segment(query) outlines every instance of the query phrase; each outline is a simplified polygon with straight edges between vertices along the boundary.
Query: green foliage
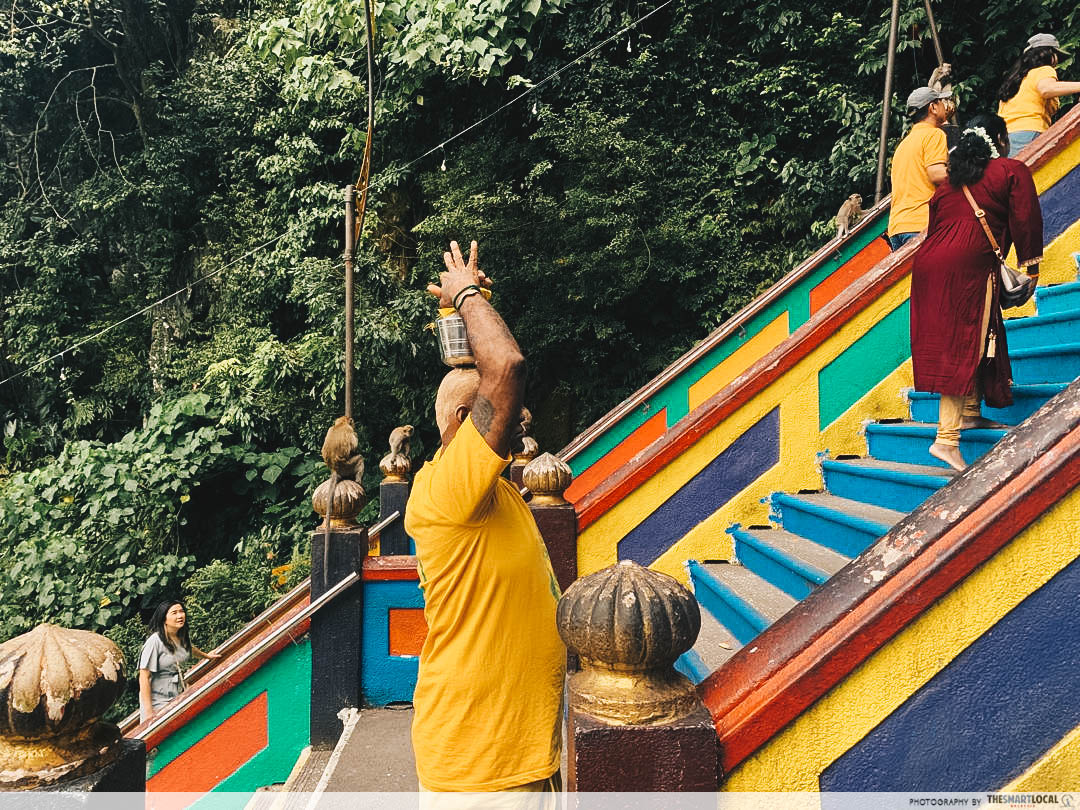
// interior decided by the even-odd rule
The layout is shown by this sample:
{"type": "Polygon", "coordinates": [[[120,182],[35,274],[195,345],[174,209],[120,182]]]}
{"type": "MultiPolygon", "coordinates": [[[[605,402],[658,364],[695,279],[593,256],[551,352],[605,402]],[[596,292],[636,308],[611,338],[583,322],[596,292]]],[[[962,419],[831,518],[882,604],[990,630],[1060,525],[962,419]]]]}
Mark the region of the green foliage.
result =
{"type": "Polygon", "coordinates": [[[233,544],[229,541],[251,525],[257,536],[272,530],[274,518],[295,527],[298,515],[280,505],[295,501],[297,449],[256,452],[224,428],[207,395],[195,392],[166,405],[152,406],[145,426],[108,445],[89,441],[71,442],[54,462],[12,476],[0,490],[0,529],[11,542],[0,551],[0,637],[7,638],[48,619],[66,626],[100,631],[128,619],[166,594],[179,592],[181,582],[193,571],[197,558],[233,544]]]}

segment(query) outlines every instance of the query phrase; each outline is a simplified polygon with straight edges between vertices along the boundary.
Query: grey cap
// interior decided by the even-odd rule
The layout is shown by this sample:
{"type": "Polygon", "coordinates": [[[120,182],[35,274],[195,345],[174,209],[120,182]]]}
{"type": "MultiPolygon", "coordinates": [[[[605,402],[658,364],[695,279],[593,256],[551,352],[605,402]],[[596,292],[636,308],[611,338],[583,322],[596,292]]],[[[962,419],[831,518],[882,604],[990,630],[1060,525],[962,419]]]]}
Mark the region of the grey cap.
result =
{"type": "Polygon", "coordinates": [[[920,110],[935,101],[952,97],[950,92],[940,92],[928,87],[918,87],[909,94],[906,104],[909,111],[915,111],[920,110]]]}
{"type": "Polygon", "coordinates": [[[1052,48],[1065,58],[1071,55],[1060,48],[1058,39],[1051,34],[1043,33],[1039,33],[1030,37],[1025,48],[1025,52],[1036,48],[1047,47],[1052,48]]]}

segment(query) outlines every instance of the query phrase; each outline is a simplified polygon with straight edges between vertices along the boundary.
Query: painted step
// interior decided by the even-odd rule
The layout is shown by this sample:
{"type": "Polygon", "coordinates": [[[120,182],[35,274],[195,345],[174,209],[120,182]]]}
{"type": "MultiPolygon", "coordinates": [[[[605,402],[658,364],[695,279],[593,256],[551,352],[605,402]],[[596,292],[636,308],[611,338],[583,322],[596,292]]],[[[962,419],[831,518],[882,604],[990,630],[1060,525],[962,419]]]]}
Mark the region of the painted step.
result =
{"type": "Polygon", "coordinates": [[[1046,315],[1073,310],[1080,310],[1080,282],[1069,283],[1037,288],[1035,292],[1038,315],[1046,315]]]}
{"type": "Polygon", "coordinates": [[[745,644],[794,606],[798,601],[741,565],[722,562],[704,563],[689,560],[688,566],[697,599],[701,607],[712,614],[734,637],[741,644],[745,644]]]}
{"type": "Polygon", "coordinates": [[[956,472],[933,466],[902,463],[871,458],[825,459],[822,464],[826,490],[833,495],[903,512],[912,511],[935,492],[950,482],[956,472]]]}
{"type": "MultiPolygon", "coordinates": [[[[1006,408],[992,408],[983,403],[981,411],[986,418],[1006,424],[1015,425],[1023,422],[1051,398],[1059,393],[1067,387],[1067,383],[1053,383],[1038,385],[1012,385],[1013,405],[1006,408]]],[[[908,394],[911,417],[914,422],[936,423],[938,419],[939,394],[911,391],[908,394]]]]}
{"type": "Polygon", "coordinates": [[[775,493],[769,498],[774,519],[787,531],[806,538],[848,557],[856,557],[904,517],[905,513],[825,493],[802,493],[795,495],[784,493],[775,493]]]}
{"type": "Polygon", "coordinates": [[[1010,352],[1019,349],[1054,346],[1074,342],[1080,337],[1080,309],[1044,315],[1006,320],[1006,331],[1010,352]]]}
{"type": "Polygon", "coordinates": [[[1010,357],[1014,383],[1019,385],[1053,383],[1070,383],[1080,375],[1080,341],[1053,346],[1046,346],[1034,348],[1010,348],[1010,357]]]}
{"type": "Polygon", "coordinates": [[[784,530],[765,527],[742,528],[737,526],[729,530],[735,541],[735,555],[743,566],[762,577],[794,598],[801,599],[827,580],[849,562],[850,558],[803,537],[784,530]]]}
{"type": "Polygon", "coordinates": [[[701,629],[693,647],[681,656],[675,663],[675,668],[695,683],[699,683],[728,660],[743,645],[707,610],[701,609],[701,629]]]}
{"type": "MultiPolygon", "coordinates": [[[[929,454],[928,449],[934,441],[937,429],[937,424],[902,422],[898,423],[871,423],[866,426],[866,437],[870,455],[880,460],[938,467],[948,469],[948,465],[929,454]]],[[[960,450],[966,462],[970,464],[987,452],[1007,431],[1003,429],[972,429],[961,431],[960,450]]]]}

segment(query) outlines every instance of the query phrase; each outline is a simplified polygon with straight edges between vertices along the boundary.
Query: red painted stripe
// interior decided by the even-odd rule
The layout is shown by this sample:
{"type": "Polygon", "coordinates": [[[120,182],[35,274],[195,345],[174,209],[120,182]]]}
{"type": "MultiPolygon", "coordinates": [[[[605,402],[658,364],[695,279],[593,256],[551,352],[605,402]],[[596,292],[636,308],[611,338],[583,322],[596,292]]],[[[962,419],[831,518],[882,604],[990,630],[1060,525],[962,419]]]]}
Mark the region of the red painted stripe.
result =
{"type": "MultiPolygon", "coordinates": [[[[807,597],[805,609],[787,615],[755,639],[753,657],[741,651],[701,684],[700,692],[713,717],[718,734],[723,772],[730,772],[929,607],[1073,489],[1080,478],[1080,428],[1075,427],[1060,440],[945,531],[874,588],[862,587],[866,596],[851,608],[822,606],[829,617],[824,628],[813,627],[821,618],[814,615],[817,602],[828,601],[847,584],[844,580],[864,579],[867,573],[856,566],[839,573],[824,589],[807,597]]],[[[880,542],[888,542],[893,532],[880,542]]]]}
{"type": "Polygon", "coordinates": [[[853,283],[861,276],[890,253],[890,248],[883,238],[875,238],[852,258],[838,268],[810,291],[809,299],[811,316],[853,283]]]}
{"type": "Polygon", "coordinates": [[[390,608],[389,613],[389,656],[419,656],[428,631],[422,608],[390,608]]]}
{"type": "Polygon", "coordinates": [[[606,454],[575,478],[564,494],[564,498],[571,503],[575,503],[599,484],[658,439],[662,437],[667,428],[666,408],[659,411],[632,432],[606,454]]]}
{"type": "Polygon", "coordinates": [[[368,557],[363,560],[362,581],[411,580],[418,581],[417,558],[412,555],[386,555],[375,557],[368,557]]]}
{"type": "Polygon", "coordinates": [[[757,362],[753,366],[667,431],[664,440],[654,444],[576,504],[579,532],[583,531],[609,509],[656,473],[789,370],[910,272],[910,261],[920,240],[912,240],[899,251],[893,253],[816,314],[786,341],[757,362]]]}
{"type": "Polygon", "coordinates": [[[146,790],[156,792],[193,792],[204,793],[211,790],[268,745],[267,692],[262,692],[186,751],[163,768],[148,781],[146,790]]]}

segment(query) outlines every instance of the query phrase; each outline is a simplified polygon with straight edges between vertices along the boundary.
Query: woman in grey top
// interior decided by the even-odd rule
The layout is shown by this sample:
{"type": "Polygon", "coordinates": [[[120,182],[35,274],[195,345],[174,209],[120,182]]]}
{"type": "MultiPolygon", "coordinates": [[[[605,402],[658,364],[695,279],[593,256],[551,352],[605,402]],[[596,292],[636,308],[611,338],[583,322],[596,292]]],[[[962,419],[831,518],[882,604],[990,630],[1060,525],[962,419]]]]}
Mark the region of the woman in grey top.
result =
{"type": "Polygon", "coordinates": [[[139,662],[139,687],[140,723],[152,720],[156,713],[183,690],[184,684],[182,666],[193,654],[196,659],[219,659],[221,655],[205,653],[190,643],[185,606],[178,600],[169,600],[159,604],[150,620],[150,634],[143,646],[139,662]]]}

